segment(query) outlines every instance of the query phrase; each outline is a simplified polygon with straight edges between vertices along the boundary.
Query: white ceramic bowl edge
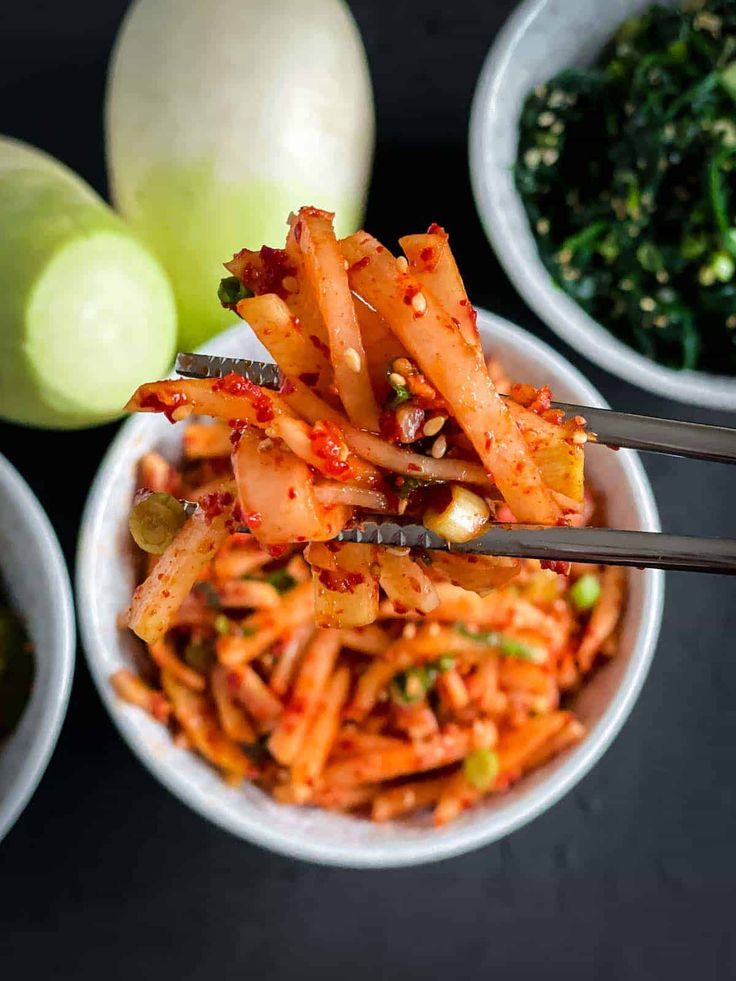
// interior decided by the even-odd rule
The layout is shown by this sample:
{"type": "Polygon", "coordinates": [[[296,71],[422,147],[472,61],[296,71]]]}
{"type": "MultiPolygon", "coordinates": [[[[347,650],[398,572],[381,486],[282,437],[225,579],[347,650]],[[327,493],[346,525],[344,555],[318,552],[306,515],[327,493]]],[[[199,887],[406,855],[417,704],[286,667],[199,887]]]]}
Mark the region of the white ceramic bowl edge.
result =
{"type": "MultiPolygon", "coordinates": [[[[541,261],[523,204],[514,185],[513,170],[518,142],[518,121],[525,98],[534,86],[547,81],[563,67],[592,60],[624,19],[650,6],[652,0],[524,0],[509,17],[487,56],[477,84],[471,112],[469,143],[471,181],[479,215],[496,255],[521,296],[545,323],[570,345],[600,367],[647,390],[685,403],[736,411],[736,378],[693,371],[676,371],[653,362],[609,333],[555,284],[541,261]]],[[[661,0],[674,6],[680,0],[661,0]]]]}
{"type": "Polygon", "coordinates": [[[0,747],[0,840],[9,831],[32,796],[48,764],[59,734],[68,702],[73,674],[75,647],[74,611],[69,577],[57,538],[43,509],[24,480],[4,457],[0,456],[0,572],[3,588],[11,605],[23,618],[34,646],[35,674],[31,696],[17,727],[0,747]]]}
{"type": "MultiPolygon", "coordinates": [[[[606,665],[579,699],[575,707],[591,728],[583,744],[523,781],[509,793],[490,801],[446,828],[434,829],[424,819],[386,826],[314,810],[281,806],[254,787],[228,788],[206,763],[173,745],[166,731],[138,710],[119,701],[110,688],[109,674],[126,664],[134,639],[118,631],[115,618],[128,603],[133,582],[126,529],[137,458],[153,445],[173,458],[179,453],[181,433],[159,416],[143,415],[129,421],[114,440],[95,479],[85,511],[78,548],[77,589],[81,635],[92,675],[115,723],[138,756],[164,785],[204,816],[241,837],[284,854],[311,861],[347,867],[378,868],[424,863],[458,854],[498,839],[538,815],[570,789],[593,765],[613,739],[634,704],[654,651],[662,614],[663,574],[650,570],[632,575],[630,598],[622,635],[623,654],[606,665]]],[[[603,404],[598,394],[579,373],[552,351],[519,328],[481,311],[478,322],[486,345],[505,362],[513,376],[538,384],[549,382],[558,398],[585,404],[603,404]]],[[[609,506],[611,521],[618,526],[656,530],[660,525],[650,486],[637,457],[625,450],[614,454],[599,447],[590,450],[591,472],[599,486],[617,486],[609,506]]],[[[247,357],[264,357],[258,344],[241,326],[219,336],[205,348],[209,353],[247,357]]]]}

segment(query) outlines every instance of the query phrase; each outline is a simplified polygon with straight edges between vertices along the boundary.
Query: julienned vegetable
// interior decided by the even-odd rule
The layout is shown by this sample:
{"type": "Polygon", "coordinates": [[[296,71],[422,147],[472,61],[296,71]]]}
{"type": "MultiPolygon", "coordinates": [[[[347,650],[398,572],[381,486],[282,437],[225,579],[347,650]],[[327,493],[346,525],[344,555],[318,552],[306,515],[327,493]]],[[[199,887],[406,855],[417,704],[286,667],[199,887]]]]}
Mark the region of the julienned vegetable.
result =
{"type": "Polygon", "coordinates": [[[180,345],[190,349],[234,320],[213,301],[213,284],[222,277],[222,261],[241,247],[282,241],[285,216],[305,201],[338,212],[340,234],[352,232],[359,224],[364,205],[373,151],[374,117],[370,80],[362,42],[347,6],[340,0],[137,0],[126,17],[111,64],[107,97],[107,148],[111,187],[116,206],[160,257],[174,284],[180,319],[180,345]]]}
{"type": "Polygon", "coordinates": [[[165,373],[173,355],[176,331],[174,299],[162,268],[88,185],[57,161],[29,145],[0,137],[0,416],[22,423],[53,428],[74,428],[109,420],[118,415],[130,389],[144,378],[165,373]]]}
{"type": "Polygon", "coordinates": [[[482,645],[498,649],[499,653],[503,656],[529,661],[533,663],[543,663],[547,658],[547,654],[544,648],[530,645],[497,630],[485,631],[470,630],[464,624],[458,623],[455,628],[457,633],[469,640],[482,645]]]}
{"type": "Polygon", "coordinates": [[[730,0],[704,0],[680,10],[658,6],[623,23],[594,66],[566,70],[530,94],[522,114],[516,182],[538,241],[540,256],[558,284],[600,323],[651,358],[671,367],[736,374],[736,121],[736,5],[730,0]]]}

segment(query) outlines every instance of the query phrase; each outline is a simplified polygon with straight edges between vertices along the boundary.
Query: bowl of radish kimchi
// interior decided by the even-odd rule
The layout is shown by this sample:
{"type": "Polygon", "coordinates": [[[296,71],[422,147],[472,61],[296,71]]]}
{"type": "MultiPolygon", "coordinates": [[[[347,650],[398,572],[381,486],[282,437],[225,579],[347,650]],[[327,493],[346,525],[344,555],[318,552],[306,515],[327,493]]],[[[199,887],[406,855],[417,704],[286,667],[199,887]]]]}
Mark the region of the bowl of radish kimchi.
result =
{"type": "Polygon", "coordinates": [[[362,230],[338,242],[328,213],[307,207],[289,217],[285,246],[241,251],[228,261],[217,297],[241,322],[206,345],[204,355],[278,364],[268,383],[245,364],[209,367],[209,376],[152,380],[130,395],[130,418],[107,452],[91,491],[80,535],[77,578],[81,631],[92,674],[114,722],[138,756],[167,787],[202,815],[245,839],[297,858],[351,867],[388,867],[438,860],[496,840],[542,813],[589,771],[618,732],[638,695],[656,644],[662,612],[663,576],[658,572],[464,553],[462,546],[498,523],[569,524],[657,530],[659,516],[638,457],[589,442],[583,415],[566,417],[551,401],[601,406],[599,394],[562,358],[519,328],[470,305],[446,232],[438,226],[401,238],[397,252],[362,230]],[[452,546],[443,550],[336,541],[339,534],[368,522],[421,525],[452,546]]]}

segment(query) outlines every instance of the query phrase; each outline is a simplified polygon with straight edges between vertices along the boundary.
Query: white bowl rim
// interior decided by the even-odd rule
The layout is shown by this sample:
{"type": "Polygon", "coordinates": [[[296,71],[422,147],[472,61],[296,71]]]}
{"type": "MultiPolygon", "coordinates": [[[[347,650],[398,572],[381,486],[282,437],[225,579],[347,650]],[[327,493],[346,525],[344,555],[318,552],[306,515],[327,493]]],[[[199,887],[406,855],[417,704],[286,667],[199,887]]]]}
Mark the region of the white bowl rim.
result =
{"type": "Polygon", "coordinates": [[[0,487],[6,492],[14,507],[30,513],[34,534],[47,558],[49,575],[52,587],[51,600],[54,610],[53,616],[58,625],[58,638],[52,655],[58,662],[61,684],[48,693],[48,713],[44,716],[43,725],[36,729],[28,754],[14,781],[4,791],[0,801],[0,842],[18,819],[36,790],[47,767],[57,742],[65,716],[71,690],[75,662],[76,634],[71,584],[67,568],[58,539],[45,511],[26,481],[6,458],[0,453],[0,487]]]}
{"type": "Polygon", "coordinates": [[[564,340],[598,366],[648,391],[685,403],[707,408],[736,411],[736,378],[698,371],[678,371],[652,361],[619,339],[585,312],[574,300],[556,286],[535,250],[532,262],[520,247],[518,230],[509,219],[509,192],[518,201],[518,193],[493,178],[493,170],[487,163],[492,128],[491,120],[508,113],[501,97],[502,79],[509,64],[516,56],[517,48],[530,24],[545,10],[551,0],[523,0],[509,16],[486,56],[476,87],[470,115],[469,140],[469,162],[472,188],[481,222],[498,259],[519,293],[539,317],[564,340]]]}
{"type": "MultiPolygon", "coordinates": [[[[148,770],[184,803],[215,824],[248,841],[287,856],[316,863],[347,868],[386,868],[416,865],[453,857],[502,838],[547,810],[591,769],[618,733],[636,701],[647,674],[655,650],[662,619],[664,596],[664,572],[646,569],[642,620],[639,625],[633,653],[615,696],[593,729],[561,765],[545,780],[500,815],[484,814],[476,823],[419,840],[377,844],[369,850],[360,845],[338,843],[327,846],[276,831],[259,818],[249,815],[245,807],[236,819],[211,808],[207,792],[189,786],[176,770],[158,757],[140,735],[112,689],[103,667],[103,644],[96,629],[92,559],[100,530],[111,471],[120,446],[144,434],[148,418],[142,414],[127,421],[113,440],[94,479],[83,514],[77,551],[76,588],[81,639],[88,665],[102,699],[121,735],[148,770]]],[[[479,324],[491,327],[496,336],[517,347],[544,355],[556,376],[579,389],[587,404],[606,407],[607,403],[581,373],[547,345],[519,327],[484,310],[478,310],[479,324]]],[[[623,449],[619,454],[630,474],[642,525],[651,531],[661,529],[654,496],[641,462],[635,453],[623,449]]],[[[234,337],[243,326],[231,328],[234,337]]]]}

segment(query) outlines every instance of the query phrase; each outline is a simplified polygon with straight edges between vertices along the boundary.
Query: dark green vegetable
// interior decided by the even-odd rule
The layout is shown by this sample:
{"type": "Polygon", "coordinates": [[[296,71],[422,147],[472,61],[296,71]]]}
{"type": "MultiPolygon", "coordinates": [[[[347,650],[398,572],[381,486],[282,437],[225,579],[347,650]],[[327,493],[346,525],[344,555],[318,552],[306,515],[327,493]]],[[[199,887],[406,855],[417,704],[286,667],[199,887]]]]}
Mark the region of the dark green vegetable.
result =
{"type": "Polygon", "coordinates": [[[534,663],[540,663],[546,660],[547,655],[545,650],[525,643],[498,631],[471,631],[464,624],[458,623],[455,627],[456,633],[479,644],[495,648],[504,656],[530,661],[534,663]]]}
{"type": "Polygon", "coordinates": [[[409,705],[422,700],[434,687],[439,674],[449,670],[454,666],[454,658],[450,655],[441,655],[436,662],[431,662],[409,668],[397,674],[392,681],[390,689],[393,700],[400,705],[409,705]]]}
{"type": "Polygon", "coordinates": [[[411,394],[407,387],[397,380],[404,377],[395,372],[393,360],[388,365],[386,372],[386,377],[390,386],[393,391],[393,394],[387,403],[387,408],[393,408],[411,399],[411,394]]]}
{"type": "Polygon", "coordinates": [[[267,573],[264,577],[265,581],[272,585],[278,592],[282,594],[292,589],[297,583],[296,579],[284,568],[280,568],[267,573]]]}
{"type": "Polygon", "coordinates": [[[233,306],[243,299],[254,295],[236,276],[230,276],[221,279],[217,292],[218,298],[222,306],[228,308],[233,306]]]}
{"type": "Polygon", "coordinates": [[[557,284],[605,327],[649,357],[670,367],[736,374],[736,14],[733,0],[703,0],[682,10],[657,6],[623,23],[592,67],[567,69],[528,96],[522,115],[515,180],[536,236],[541,257],[557,284]]]}
{"type": "Polygon", "coordinates": [[[20,618],[12,610],[0,606],[0,738],[7,736],[15,728],[30,697],[35,670],[31,646],[20,618]]]}
{"type": "Polygon", "coordinates": [[[164,552],[188,517],[182,504],[170,494],[159,492],[148,495],[133,506],[129,519],[129,529],[133,538],[140,548],[149,553],[160,554],[164,552]]]}

